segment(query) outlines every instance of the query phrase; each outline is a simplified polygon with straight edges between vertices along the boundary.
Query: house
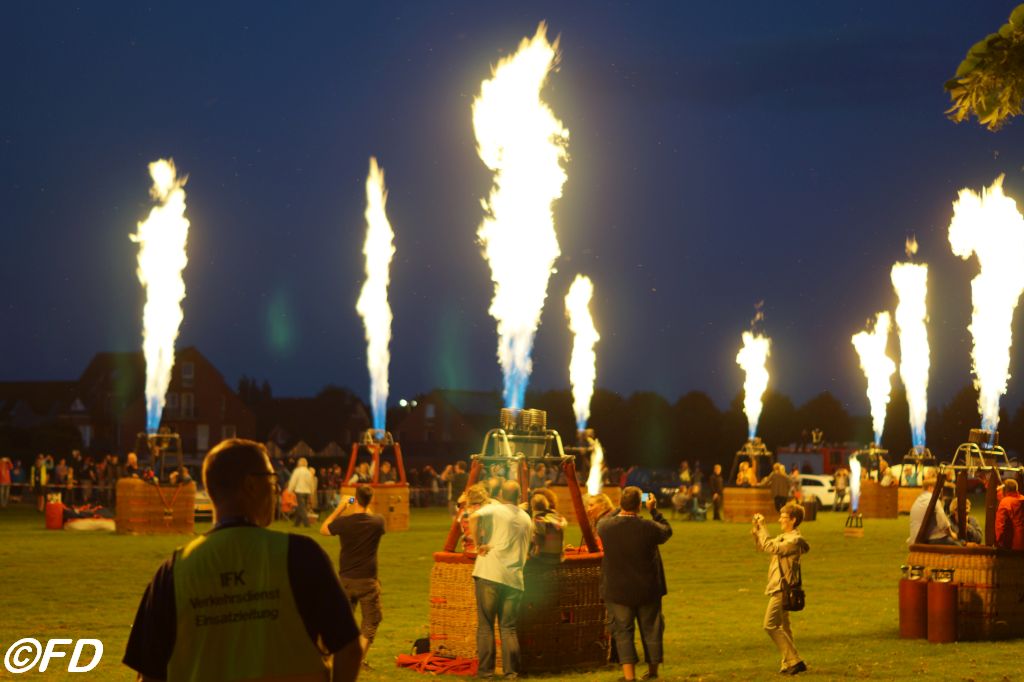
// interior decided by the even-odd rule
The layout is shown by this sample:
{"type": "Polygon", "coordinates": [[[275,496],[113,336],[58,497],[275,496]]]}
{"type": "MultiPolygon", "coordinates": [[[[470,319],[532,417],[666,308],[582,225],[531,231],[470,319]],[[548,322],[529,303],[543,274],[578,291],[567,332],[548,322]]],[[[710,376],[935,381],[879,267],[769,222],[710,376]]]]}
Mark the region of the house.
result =
{"type": "Polygon", "coordinates": [[[496,392],[456,390],[436,390],[416,400],[416,405],[400,423],[394,436],[401,444],[406,457],[433,463],[445,463],[466,457],[479,451],[483,438],[487,431],[498,426],[498,420],[502,404],[500,395],[496,392]]]}
{"type": "MultiPolygon", "coordinates": [[[[59,382],[0,382],[0,433],[6,433],[16,455],[29,456],[39,451],[51,451],[59,455],[74,447],[96,454],[115,453],[122,455],[135,449],[139,434],[145,433],[145,361],[141,352],[128,353],[100,353],[94,356],[77,381],[59,382]]],[[[218,370],[193,346],[178,351],[163,413],[162,425],[181,435],[186,456],[199,457],[222,439],[235,436],[257,438],[255,416],[228,385],[218,370]]]]}

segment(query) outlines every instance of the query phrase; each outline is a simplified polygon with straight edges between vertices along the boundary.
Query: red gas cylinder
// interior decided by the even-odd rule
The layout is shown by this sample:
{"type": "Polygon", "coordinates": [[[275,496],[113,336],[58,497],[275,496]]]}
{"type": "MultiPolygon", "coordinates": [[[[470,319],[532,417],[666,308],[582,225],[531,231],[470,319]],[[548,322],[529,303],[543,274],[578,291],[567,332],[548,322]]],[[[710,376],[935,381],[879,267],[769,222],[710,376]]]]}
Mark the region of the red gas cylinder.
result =
{"type": "Polygon", "coordinates": [[[64,505],[59,502],[47,502],[45,506],[45,519],[46,529],[59,530],[63,529],[63,517],[64,505]]]}
{"type": "Polygon", "coordinates": [[[901,638],[914,639],[928,637],[928,582],[921,580],[912,580],[904,578],[900,580],[899,589],[899,626],[901,638]]]}
{"type": "Polygon", "coordinates": [[[927,583],[927,624],[928,642],[933,643],[949,643],[957,640],[957,620],[958,588],[957,584],[950,582],[937,582],[933,580],[927,583]]]}

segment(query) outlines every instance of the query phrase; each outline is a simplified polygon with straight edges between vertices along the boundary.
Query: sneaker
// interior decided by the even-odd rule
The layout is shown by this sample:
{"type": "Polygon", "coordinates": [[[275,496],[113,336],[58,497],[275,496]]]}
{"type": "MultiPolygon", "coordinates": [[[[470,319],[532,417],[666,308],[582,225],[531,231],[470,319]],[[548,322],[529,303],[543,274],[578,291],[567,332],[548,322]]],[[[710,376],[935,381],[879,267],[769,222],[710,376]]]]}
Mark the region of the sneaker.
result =
{"type": "Polygon", "coordinates": [[[783,674],[790,675],[796,675],[803,672],[807,671],[807,665],[802,661],[798,661],[797,663],[779,672],[783,674]]]}

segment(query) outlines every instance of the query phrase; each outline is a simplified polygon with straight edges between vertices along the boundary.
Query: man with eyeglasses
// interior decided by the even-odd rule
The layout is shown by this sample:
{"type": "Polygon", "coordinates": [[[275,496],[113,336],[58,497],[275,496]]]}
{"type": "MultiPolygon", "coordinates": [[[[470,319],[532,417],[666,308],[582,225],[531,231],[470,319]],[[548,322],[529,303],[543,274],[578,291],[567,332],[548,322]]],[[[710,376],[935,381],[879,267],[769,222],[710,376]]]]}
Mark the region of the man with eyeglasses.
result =
{"type": "Polygon", "coordinates": [[[273,518],[278,481],[263,445],[252,441],[229,438],[210,451],[203,462],[203,480],[214,507],[214,528],[178,550],[161,566],[143,596],[129,638],[123,662],[138,673],[140,680],[207,680],[230,681],[276,679],[347,682],[357,680],[361,654],[358,630],[347,600],[327,555],[312,538],[266,530],[273,518]],[[333,657],[331,670],[324,663],[325,656],[333,657]]]}

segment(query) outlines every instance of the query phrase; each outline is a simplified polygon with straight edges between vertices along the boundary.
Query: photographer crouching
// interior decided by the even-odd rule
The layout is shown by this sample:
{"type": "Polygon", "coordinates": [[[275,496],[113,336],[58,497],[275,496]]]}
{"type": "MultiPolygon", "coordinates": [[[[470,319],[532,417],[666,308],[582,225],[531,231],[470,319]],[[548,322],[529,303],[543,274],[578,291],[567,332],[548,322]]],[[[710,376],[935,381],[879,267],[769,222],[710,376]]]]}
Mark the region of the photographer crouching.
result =
{"type": "Polygon", "coordinates": [[[780,674],[796,675],[808,669],[796,650],[790,626],[789,611],[803,609],[803,593],[800,569],[800,556],[809,550],[809,545],[797,529],[804,517],[803,506],[790,502],[780,509],[779,522],[783,532],[774,538],[769,538],[764,517],[760,514],[755,514],[752,521],[752,531],[757,549],[771,555],[766,593],[770,598],[765,615],[763,627],[780,651],[782,658],[780,674]]]}

